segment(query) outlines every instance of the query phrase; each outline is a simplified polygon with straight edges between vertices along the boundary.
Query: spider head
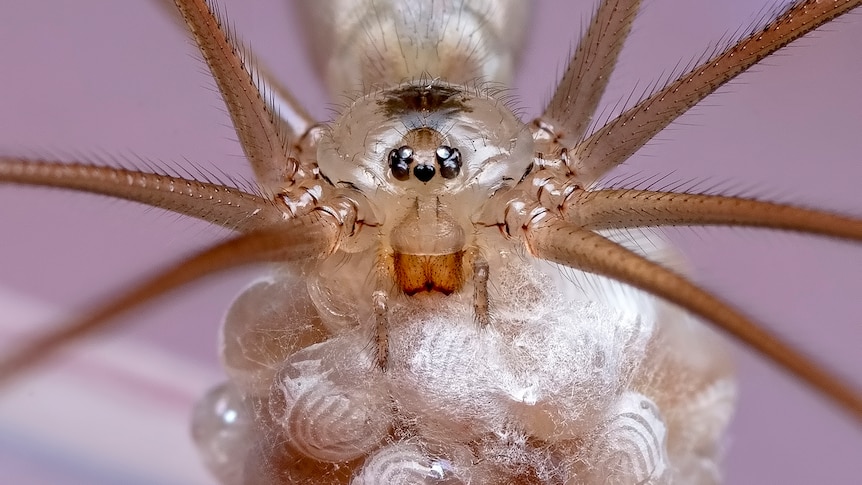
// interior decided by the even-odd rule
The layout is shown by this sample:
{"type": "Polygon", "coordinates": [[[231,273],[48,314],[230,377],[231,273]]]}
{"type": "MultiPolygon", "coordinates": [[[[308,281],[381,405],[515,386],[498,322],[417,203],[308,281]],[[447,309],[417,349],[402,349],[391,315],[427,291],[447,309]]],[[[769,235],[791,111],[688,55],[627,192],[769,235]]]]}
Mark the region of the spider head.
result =
{"type": "Polygon", "coordinates": [[[507,106],[486,90],[433,82],[412,82],[375,92],[355,100],[331,126],[319,145],[318,162],[322,174],[335,186],[345,185],[360,191],[384,212],[400,211],[418,199],[435,200],[438,205],[457,208],[458,212],[475,213],[497,191],[518,182],[532,162],[533,144],[529,131],[507,106]]]}

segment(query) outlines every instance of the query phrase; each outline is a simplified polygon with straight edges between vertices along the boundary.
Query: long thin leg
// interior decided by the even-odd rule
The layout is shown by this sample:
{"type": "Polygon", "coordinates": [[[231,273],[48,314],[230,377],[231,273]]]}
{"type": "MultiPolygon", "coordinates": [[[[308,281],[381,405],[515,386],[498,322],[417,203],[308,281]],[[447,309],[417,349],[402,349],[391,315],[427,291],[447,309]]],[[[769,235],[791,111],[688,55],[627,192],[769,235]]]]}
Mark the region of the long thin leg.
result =
{"type": "Polygon", "coordinates": [[[711,322],[817,389],[847,410],[858,420],[862,421],[862,395],[800,352],[685,278],[655,263],[650,261],[591,231],[575,226],[556,217],[534,217],[524,228],[527,248],[535,256],[580,270],[605,276],[633,286],[665,299],[711,322]]]}
{"type": "Polygon", "coordinates": [[[372,296],[372,302],[374,311],[375,325],[375,357],[378,368],[385,371],[388,365],[389,355],[388,300],[386,292],[381,290],[376,290],[372,296]]]}
{"type": "Polygon", "coordinates": [[[484,327],[490,323],[488,288],[489,274],[489,264],[484,258],[475,253],[472,258],[473,283],[474,287],[473,303],[475,319],[479,325],[484,327]]]}
{"type": "Polygon", "coordinates": [[[565,73],[542,116],[535,122],[539,128],[550,132],[563,146],[571,146],[582,138],[591,121],[599,101],[605,90],[618,57],[640,5],[640,0],[606,0],[601,3],[587,30],[579,42],[576,50],[566,69],[565,73]]]}
{"type": "Polygon", "coordinates": [[[284,221],[287,215],[271,200],[227,186],[167,175],[142,172],[118,168],[78,163],[64,163],[4,157],[0,157],[0,183],[56,187],[111,196],[141,203],[193,217],[234,230],[246,232],[284,221]]]}
{"type": "Polygon", "coordinates": [[[760,227],[796,231],[852,240],[862,241],[862,220],[798,207],[737,197],[623,189],[609,189],[590,191],[576,189],[566,199],[560,210],[566,220],[582,228],[592,230],[675,225],[715,225],[760,227]]]}
{"type": "Polygon", "coordinates": [[[85,316],[59,328],[24,345],[14,353],[0,360],[0,384],[20,375],[27,368],[37,363],[64,344],[107,327],[118,316],[155,299],[173,290],[212,274],[245,265],[268,262],[306,261],[331,253],[335,248],[341,227],[330,215],[318,211],[302,218],[297,219],[277,229],[264,229],[239,236],[204,250],[159,273],[139,284],[85,316]]]}
{"type": "Polygon", "coordinates": [[[304,177],[298,161],[288,156],[293,141],[289,132],[260,92],[241,51],[223,26],[223,22],[211,10],[209,2],[202,0],[175,0],[177,5],[215,79],[229,112],[242,147],[260,183],[267,192],[278,193],[280,188],[295,182],[297,177],[304,177]]]}
{"type": "Polygon", "coordinates": [[[777,50],[829,21],[862,5],[862,0],[806,0],[797,2],[774,20],[717,55],[702,63],[687,73],[626,111],[574,147],[571,165],[566,169],[574,173],[581,186],[587,186],[624,161],[660,131],[690,108],[721,86],[777,50]]]}
{"type": "MultiPolygon", "coordinates": [[[[244,52],[244,59],[249,71],[255,73],[252,77],[264,99],[270,102],[276,114],[284,124],[288,131],[289,138],[294,141],[300,140],[316,122],[302,105],[292,94],[289,89],[274,76],[271,69],[259,59],[255,58],[251,52],[244,52]]],[[[184,30],[186,29],[185,23],[173,0],[150,0],[155,6],[184,30]]]]}

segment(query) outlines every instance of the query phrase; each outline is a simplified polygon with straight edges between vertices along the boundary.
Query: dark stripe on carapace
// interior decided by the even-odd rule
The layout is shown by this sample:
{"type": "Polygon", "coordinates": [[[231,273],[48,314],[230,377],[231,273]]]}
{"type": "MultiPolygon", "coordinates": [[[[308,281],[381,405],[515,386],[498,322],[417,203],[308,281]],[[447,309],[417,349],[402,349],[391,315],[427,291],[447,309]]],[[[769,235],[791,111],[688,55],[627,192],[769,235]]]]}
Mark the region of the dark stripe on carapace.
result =
{"type": "Polygon", "coordinates": [[[437,86],[408,85],[386,91],[378,102],[378,104],[385,115],[389,117],[394,117],[414,112],[443,112],[447,113],[458,112],[469,112],[473,110],[465,104],[463,91],[457,88],[446,86],[437,86]]]}
{"type": "Polygon", "coordinates": [[[428,292],[435,291],[448,295],[463,288],[464,281],[463,260],[464,252],[460,251],[452,254],[438,255],[415,255],[394,253],[394,261],[395,279],[400,288],[409,296],[424,291],[428,292]]]}

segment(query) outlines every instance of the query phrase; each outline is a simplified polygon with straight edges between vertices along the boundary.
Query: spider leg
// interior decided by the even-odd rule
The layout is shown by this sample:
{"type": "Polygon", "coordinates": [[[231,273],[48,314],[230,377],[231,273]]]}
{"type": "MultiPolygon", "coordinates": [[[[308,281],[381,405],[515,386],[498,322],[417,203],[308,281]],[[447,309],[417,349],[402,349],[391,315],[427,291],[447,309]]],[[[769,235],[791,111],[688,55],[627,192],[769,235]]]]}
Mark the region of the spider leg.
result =
{"type": "Polygon", "coordinates": [[[259,182],[267,192],[278,193],[302,180],[314,177],[309,170],[301,164],[297,158],[290,156],[291,152],[298,156],[302,149],[301,142],[310,143],[303,134],[294,132],[278,116],[274,105],[259,88],[249,56],[240,49],[233,36],[224,28],[225,22],[212,10],[210,2],[203,0],[176,0],[176,4],[210,69],[225,102],[244,152],[250,163],[259,182]]]}
{"type": "Polygon", "coordinates": [[[199,252],[147,279],[81,318],[62,326],[24,345],[14,353],[0,360],[0,384],[21,375],[23,371],[44,359],[62,345],[105,328],[111,324],[116,317],[181,287],[210,275],[230,269],[251,264],[271,262],[301,262],[330,254],[336,248],[342,225],[330,214],[319,210],[311,214],[294,220],[281,227],[264,229],[240,235],[199,252]]]}
{"type": "Polygon", "coordinates": [[[612,278],[667,300],[711,322],[798,377],[844,408],[858,420],[862,422],[862,395],[809,358],[734,309],[682,276],[631,251],[595,233],[541,211],[533,214],[523,226],[527,248],[536,257],[558,263],[576,269],[612,278]]]}
{"type": "Polygon", "coordinates": [[[473,299],[474,316],[477,324],[484,327],[490,323],[488,290],[489,270],[489,263],[480,255],[476,253],[471,255],[472,276],[474,288],[473,299]]]}
{"type": "Polygon", "coordinates": [[[49,186],[100,194],[138,202],[200,219],[229,229],[246,232],[283,221],[287,218],[284,212],[268,199],[229,186],[173,176],[83,163],[66,163],[6,157],[0,157],[0,184],[5,182],[26,185],[49,186]]]}
{"type": "Polygon", "coordinates": [[[567,147],[571,159],[566,170],[574,173],[581,186],[588,186],[610,170],[623,162],[669,124],[708,95],[758,62],[791,42],[841,15],[862,5],[862,0],[838,0],[825,2],[814,0],[797,1],[772,21],[692,69],[684,75],[630,108],[573,147],[567,147]]]}
{"type": "Polygon", "coordinates": [[[585,229],[593,230],[676,225],[709,225],[746,226],[788,230],[853,240],[862,242],[862,220],[834,214],[782,204],[737,197],[642,190],[610,189],[588,191],[576,189],[570,193],[559,209],[566,220],[585,229]]]}
{"type": "MultiPolygon", "coordinates": [[[[299,140],[315,125],[316,121],[278,78],[273,73],[267,64],[257,58],[250,52],[245,54],[247,58],[255,58],[253,70],[254,74],[253,79],[257,84],[259,90],[273,106],[275,113],[285,125],[289,131],[291,140],[299,140]]],[[[185,31],[186,27],[185,23],[173,0],[151,0],[155,6],[185,31]]]]}
{"type": "Polygon", "coordinates": [[[376,350],[375,355],[378,368],[385,371],[387,367],[389,358],[389,338],[388,301],[387,292],[380,290],[376,290],[372,295],[372,301],[374,312],[375,324],[375,342],[376,350]]]}
{"type": "Polygon", "coordinates": [[[601,3],[592,19],[588,29],[580,40],[561,80],[543,114],[534,123],[536,128],[549,131],[556,140],[565,147],[580,140],[589,126],[600,99],[604,93],[618,57],[640,5],[640,0],[606,0],[601,3]]]}

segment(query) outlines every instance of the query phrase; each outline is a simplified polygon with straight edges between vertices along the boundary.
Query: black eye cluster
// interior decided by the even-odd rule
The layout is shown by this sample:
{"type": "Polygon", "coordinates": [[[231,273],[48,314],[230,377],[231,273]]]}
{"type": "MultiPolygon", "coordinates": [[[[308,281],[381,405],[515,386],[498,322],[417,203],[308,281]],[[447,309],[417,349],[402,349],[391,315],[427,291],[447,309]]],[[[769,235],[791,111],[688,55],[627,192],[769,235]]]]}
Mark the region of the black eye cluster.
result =
{"type": "MultiPolygon", "coordinates": [[[[408,180],[410,175],[410,167],[414,162],[414,150],[406,145],[390,151],[388,157],[388,161],[391,172],[396,179],[402,181],[408,180]]],[[[435,151],[436,161],[440,168],[440,174],[445,180],[454,178],[459,174],[462,163],[459,150],[442,144],[435,151]]],[[[428,182],[433,178],[437,170],[434,165],[418,164],[413,169],[414,176],[422,182],[428,182]]]]}

